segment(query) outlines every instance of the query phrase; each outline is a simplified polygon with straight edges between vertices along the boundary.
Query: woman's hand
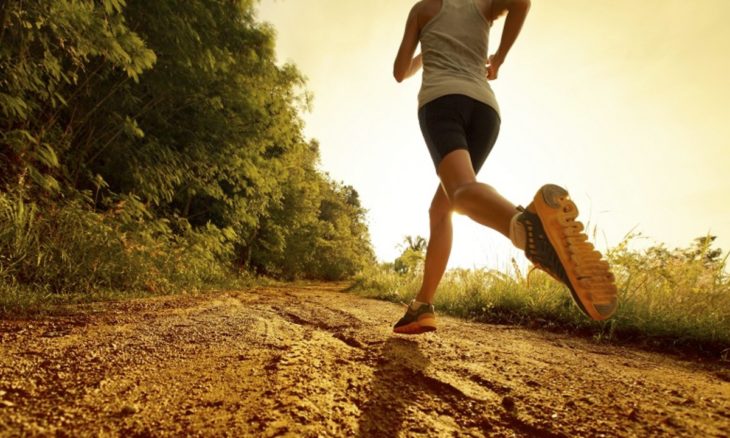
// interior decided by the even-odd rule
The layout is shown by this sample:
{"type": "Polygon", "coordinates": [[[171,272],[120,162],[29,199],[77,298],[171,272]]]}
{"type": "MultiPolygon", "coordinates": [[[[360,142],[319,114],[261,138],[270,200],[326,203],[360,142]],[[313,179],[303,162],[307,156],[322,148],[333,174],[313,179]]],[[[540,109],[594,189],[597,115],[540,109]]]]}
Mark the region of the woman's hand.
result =
{"type": "Polygon", "coordinates": [[[487,76],[486,76],[488,80],[496,80],[498,77],[499,68],[500,68],[504,61],[502,57],[498,56],[497,54],[489,55],[487,66],[487,76]]]}
{"type": "Polygon", "coordinates": [[[487,80],[493,80],[497,79],[499,70],[522,28],[531,5],[531,0],[503,0],[498,10],[506,9],[507,13],[499,47],[496,53],[488,58],[487,67],[487,80]]]}

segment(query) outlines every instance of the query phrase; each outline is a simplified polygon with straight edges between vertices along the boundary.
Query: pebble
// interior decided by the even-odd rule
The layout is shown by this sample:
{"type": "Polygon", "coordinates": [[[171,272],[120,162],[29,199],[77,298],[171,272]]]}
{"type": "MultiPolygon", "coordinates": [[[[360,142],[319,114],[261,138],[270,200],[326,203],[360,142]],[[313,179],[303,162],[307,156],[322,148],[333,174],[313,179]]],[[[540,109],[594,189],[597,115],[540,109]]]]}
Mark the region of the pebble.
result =
{"type": "Polygon", "coordinates": [[[139,407],[135,404],[126,404],[121,410],[121,414],[124,415],[131,415],[135,414],[139,412],[139,407]]]}
{"type": "Polygon", "coordinates": [[[510,410],[514,409],[515,407],[515,399],[509,396],[505,396],[502,400],[502,405],[505,409],[510,410]]]}

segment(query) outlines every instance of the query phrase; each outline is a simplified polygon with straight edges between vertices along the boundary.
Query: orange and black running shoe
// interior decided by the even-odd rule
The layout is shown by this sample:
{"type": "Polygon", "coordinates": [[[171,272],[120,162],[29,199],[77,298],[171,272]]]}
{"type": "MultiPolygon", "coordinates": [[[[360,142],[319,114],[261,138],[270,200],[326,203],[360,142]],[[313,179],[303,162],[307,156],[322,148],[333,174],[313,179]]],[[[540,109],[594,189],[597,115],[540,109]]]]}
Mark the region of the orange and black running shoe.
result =
{"type": "Polygon", "coordinates": [[[433,304],[421,304],[415,311],[410,304],[405,314],[394,326],[393,331],[400,334],[419,334],[436,330],[436,320],[434,308],[433,304]]]}
{"type": "Polygon", "coordinates": [[[536,267],[544,271],[567,286],[580,310],[596,321],[611,318],[617,307],[617,291],[614,277],[607,262],[588,240],[583,224],[577,221],[578,209],[566,190],[556,185],[544,185],[536,194],[533,201],[516,219],[523,224],[527,235],[526,256],[536,267]]]}

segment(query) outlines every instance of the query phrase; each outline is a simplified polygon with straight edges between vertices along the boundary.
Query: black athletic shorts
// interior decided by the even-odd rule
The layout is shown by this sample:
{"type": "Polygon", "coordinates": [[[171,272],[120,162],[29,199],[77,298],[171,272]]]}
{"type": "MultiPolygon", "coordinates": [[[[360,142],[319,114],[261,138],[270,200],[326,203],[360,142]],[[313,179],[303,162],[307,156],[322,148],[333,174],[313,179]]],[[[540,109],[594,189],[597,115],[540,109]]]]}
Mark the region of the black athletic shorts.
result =
{"type": "Polygon", "coordinates": [[[492,107],[469,97],[457,94],[453,94],[440,97],[426,104],[419,109],[418,114],[421,130],[437,171],[442,159],[449,153],[458,149],[464,149],[469,152],[475,173],[479,171],[496,142],[500,127],[500,117],[492,107]]]}

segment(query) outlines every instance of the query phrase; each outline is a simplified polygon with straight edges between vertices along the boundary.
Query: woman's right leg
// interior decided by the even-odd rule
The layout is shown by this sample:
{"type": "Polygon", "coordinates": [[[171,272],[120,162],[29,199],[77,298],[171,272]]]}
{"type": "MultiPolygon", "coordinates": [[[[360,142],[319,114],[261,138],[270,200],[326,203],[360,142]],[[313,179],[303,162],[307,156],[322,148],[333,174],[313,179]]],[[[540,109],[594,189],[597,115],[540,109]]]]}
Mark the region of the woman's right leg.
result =
{"type": "Polygon", "coordinates": [[[455,211],[464,213],[474,220],[499,231],[509,238],[521,249],[525,249],[527,239],[531,242],[526,255],[537,266],[569,287],[574,299],[582,311],[595,320],[605,320],[615,312],[618,302],[614,276],[610,271],[608,264],[589,242],[582,224],[575,220],[577,209],[566,191],[558,186],[550,185],[543,186],[525,212],[520,213],[515,206],[505,199],[489,186],[476,182],[467,150],[457,150],[448,154],[439,165],[439,175],[455,211]],[[552,241],[563,242],[556,246],[552,241]],[[519,235],[523,241],[518,245],[519,235]]]}
{"type": "Polygon", "coordinates": [[[513,217],[519,213],[515,205],[504,198],[491,186],[477,182],[468,151],[461,148],[450,153],[443,158],[438,168],[438,175],[453,207],[454,211],[464,214],[479,223],[498,231],[507,237],[511,239],[510,227],[513,217]]]}

